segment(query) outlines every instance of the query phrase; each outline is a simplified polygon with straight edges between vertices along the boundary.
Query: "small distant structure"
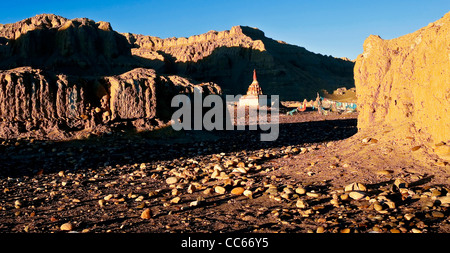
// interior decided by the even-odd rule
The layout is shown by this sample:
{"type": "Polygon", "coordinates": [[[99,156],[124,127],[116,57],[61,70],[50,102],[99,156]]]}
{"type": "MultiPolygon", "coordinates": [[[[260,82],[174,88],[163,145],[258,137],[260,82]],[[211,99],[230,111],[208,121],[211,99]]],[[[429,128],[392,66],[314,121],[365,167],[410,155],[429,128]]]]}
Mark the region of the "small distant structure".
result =
{"type": "Polygon", "coordinates": [[[313,111],[317,109],[317,110],[320,115],[328,115],[329,112],[347,113],[356,112],[357,110],[357,103],[334,101],[320,96],[318,92],[315,100],[308,101],[305,99],[294,109],[285,114],[293,116],[296,113],[306,111],[307,107],[311,107],[313,111]]]}
{"type": "Polygon", "coordinates": [[[255,107],[259,106],[259,95],[263,95],[262,89],[261,88],[257,80],[256,71],[254,68],[253,75],[253,81],[250,85],[247,91],[247,94],[243,96],[239,99],[239,106],[244,106],[255,107]]]}
{"type": "Polygon", "coordinates": [[[318,113],[321,114],[327,115],[329,111],[342,113],[343,112],[348,113],[357,111],[357,104],[355,103],[345,102],[341,102],[335,101],[325,98],[321,97],[317,92],[317,98],[316,98],[318,113]]]}

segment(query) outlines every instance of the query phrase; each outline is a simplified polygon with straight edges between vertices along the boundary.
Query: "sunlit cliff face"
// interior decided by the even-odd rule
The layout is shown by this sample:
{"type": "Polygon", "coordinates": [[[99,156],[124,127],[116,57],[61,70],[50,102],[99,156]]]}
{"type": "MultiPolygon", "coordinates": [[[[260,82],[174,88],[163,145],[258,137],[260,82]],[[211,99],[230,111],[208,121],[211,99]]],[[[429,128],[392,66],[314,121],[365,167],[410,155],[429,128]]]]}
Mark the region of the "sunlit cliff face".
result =
{"type": "Polygon", "coordinates": [[[450,159],[450,111],[450,12],[441,19],[413,33],[391,40],[384,40],[377,36],[372,35],[364,42],[364,53],[358,56],[354,69],[359,108],[358,127],[361,131],[370,130],[386,131],[390,127],[397,138],[410,140],[410,145],[438,154],[441,158],[450,159]]]}

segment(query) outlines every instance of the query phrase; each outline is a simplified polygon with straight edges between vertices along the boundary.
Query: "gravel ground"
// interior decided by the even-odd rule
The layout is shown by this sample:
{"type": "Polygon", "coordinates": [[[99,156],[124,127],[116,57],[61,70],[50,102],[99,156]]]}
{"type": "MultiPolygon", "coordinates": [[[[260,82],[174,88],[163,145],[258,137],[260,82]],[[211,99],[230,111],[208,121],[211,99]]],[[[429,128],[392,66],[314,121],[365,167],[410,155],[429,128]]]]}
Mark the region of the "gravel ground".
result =
{"type": "Polygon", "coordinates": [[[280,115],[280,137],[274,142],[259,142],[260,131],[174,132],[171,127],[148,133],[118,133],[81,140],[63,142],[20,140],[3,140],[0,150],[0,232],[27,233],[71,232],[90,233],[154,232],[159,233],[185,232],[320,233],[445,233],[450,232],[449,215],[450,190],[448,163],[427,163],[414,159],[407,153],[398,152],[385,141],[357,134],[356,113],[319,115],[315,112],[303,112],[292,116],[280,115]]]}

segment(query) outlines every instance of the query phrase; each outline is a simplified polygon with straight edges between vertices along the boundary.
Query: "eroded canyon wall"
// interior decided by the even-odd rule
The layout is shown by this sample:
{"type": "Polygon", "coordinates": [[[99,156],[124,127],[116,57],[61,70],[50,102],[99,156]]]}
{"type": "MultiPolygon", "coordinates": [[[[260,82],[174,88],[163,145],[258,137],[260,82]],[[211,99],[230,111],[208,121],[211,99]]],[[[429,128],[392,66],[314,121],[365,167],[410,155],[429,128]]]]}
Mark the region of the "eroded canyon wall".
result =
{"type": "Polygon", "coordinates": [[[131,54],[131,46],[124,36],[114,31],[108,22],[95,22],[87,18],[67,19],[53,14],[43,14],[11,24],[0,25],[0,91],[0,138],[13,138],[26,137],[60,139],[67,139],[85,133],[101,133],[110,132],[113,128],[128,127],[136,129],[150,129],[168,123],[173,110],[170,105],[172,97],[181,93],[188,94],[193,92],[195,87],[202,87],[206,94],[221,94],[221,88],[212,82],[199,82],[186,78],[156,72],[148,62],[142,63],[131,54]]]}
{"type": "Polygon", "coordinates": [[[220,85],[226,94],[244,94],[252,80],[253,69],[257,70],[259,82],[265,94],[274,95],[279,95],[281,100],[292,100],[315,99],[317,91],[326,90],[330,92],[340,87],[354,88],[353,73],[354,62],[344,59],[340,59],[311,52],[302,47],[293,45],[266,37],[265,33],[259,29],[245,26],[234,26],[230,30],[222,31],[210,31],[206,33],[185,38],[172,38],[162,39],[157,37],[132,34],[124,34],[132,46],[132,54],[140,59],[144,63],[154,64],[154,68],[169,74],[187,76],[200,81],[212,81],[220,85]]]}
{"type": "Polygon", "coordinates": [[[364,53],[358,56],[354,69],[359,111],[358,124],[359,131],[388,131],[393,128],[395,139],[411,139],[412,150],[416,150],[420,147],[438,155],[445,159],[450,159],[450,13],[447,13],[444,17],[413,33],[389,40],[383,40],[378,36],[370,35],[364,43],[364,53]]]}
{"type": "Polygon", "coordinates": [[[26,137],[58,139],[62,140],[81,136],[85,133],[99,133],[110,132],[113,128],[127,126],[136,129],[149,130],[169,121],[175,108],[171,108],[170,104],[172,97],[178,94],[192,94],[195,87],[201,87],[205,95],[221,93],[220,87],[213,83],[192,84],[190,80],[181,77],[159,75],[152,69],[137,68],[119,75],[100,77],[77,77],[45,71],[28,67],[21,67],[0,72],[0,138],[9,138],[26,137]]]}

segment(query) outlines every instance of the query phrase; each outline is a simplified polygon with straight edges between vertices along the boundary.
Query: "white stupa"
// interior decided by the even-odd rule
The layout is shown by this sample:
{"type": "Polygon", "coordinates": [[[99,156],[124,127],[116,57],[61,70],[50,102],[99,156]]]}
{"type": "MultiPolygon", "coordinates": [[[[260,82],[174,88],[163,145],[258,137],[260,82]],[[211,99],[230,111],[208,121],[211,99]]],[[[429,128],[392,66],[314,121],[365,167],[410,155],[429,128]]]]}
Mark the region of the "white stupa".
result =
{"type": "Polygon", "coordinates": [[[239,99],[239,106],[259,106],[259,95],[263,95],[262,89],[261,88],[257,80],[256,74],[256,70],[254,70],[253,73],[253,81],[250,85],[248,89],[247,94],[243,96],[239,99]]]}

